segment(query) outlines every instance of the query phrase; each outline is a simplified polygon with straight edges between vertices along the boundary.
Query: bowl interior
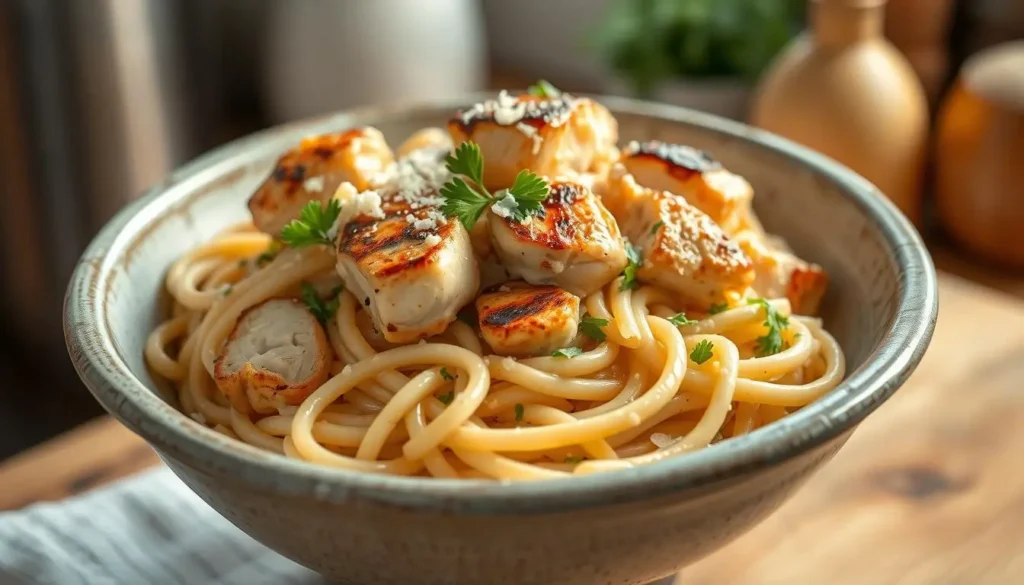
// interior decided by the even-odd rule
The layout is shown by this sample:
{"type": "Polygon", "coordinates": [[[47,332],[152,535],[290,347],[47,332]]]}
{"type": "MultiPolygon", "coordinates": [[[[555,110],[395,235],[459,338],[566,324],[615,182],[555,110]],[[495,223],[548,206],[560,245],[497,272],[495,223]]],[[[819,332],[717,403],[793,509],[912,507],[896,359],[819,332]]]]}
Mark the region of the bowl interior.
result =
{"type": "MultiPolygon", "coordinates": [[[[867,413],[902,381],[927,344],[929,315],[934,318],[934,276],[926,253],[912,228],[866,181],[831,161],[768,134],[741,125],[686,110],[626,100],[600,98],[617,116],[622,141],[653,138],[692,145],[707,151],[754,185],[756,210],[768,231],[782,236],[800,256],[823,265],[832,279],[822,312],[827,328],[836,336],[848,358],[848,381],[826,398],[784,420],[775,434],[801,429],[810,431],[820,416],[831,417],[833,426],[851,426],[867,413]],[[902,311],[907,326],[923,329],[893,348],[892,333],[902,311]],[[880,375],[898,378],[879,382],[880,375]]],[[[235,222],[248,220],[246,199],[271,168],[277,156],[305,135],[363,124],[378,126],[394,146],[419,127],[441,125],[458,104],[448,103],[435,106],[378,108],[271,129],[214,151],[173,174],[150,195],[123,210],[86,253],[69,294],[69,339],[75,354],[77,326],[101,337],[106,350],[90,353],[87,348],[83,360],[100,369],[121,369],[126,379],[105,382],[121,388],[95,392],[102,402],[138,431],[147,414],[128,414],[110,400],[110,391],[132,393],[137,380],[172,404],[174,399],[157,384],[145,366],[142,351],[147,335],[161,319],[164,274],[177,257],[235,222]],[[97,322],[87,322],[92,310],[97,322]]],[[[725,449],[749,449],[767,429],[761,429],[748,437],[722,444],[725,449]]],[[[779,451],[758,453],[760,461],[783,456],[779,451]]],[[[178,425],[194,424],[183,415],[178,425]]],[[[260,457],[243,449],[244,457],[260,457]]]]}

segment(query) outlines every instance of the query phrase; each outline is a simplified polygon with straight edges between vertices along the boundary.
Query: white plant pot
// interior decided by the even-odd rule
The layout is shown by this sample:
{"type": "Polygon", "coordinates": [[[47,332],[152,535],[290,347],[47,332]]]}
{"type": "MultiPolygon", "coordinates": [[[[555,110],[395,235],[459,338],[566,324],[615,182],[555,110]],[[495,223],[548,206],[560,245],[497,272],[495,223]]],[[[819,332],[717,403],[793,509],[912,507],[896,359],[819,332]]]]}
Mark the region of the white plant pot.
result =
{"type": "MultiPolygon", "coordinates": [[[[701,79],[681,79],[658,83],[649,99],[656,101],[685,107],[740,121],[746,120],[753,91],[752,85],[741,79],[732,78],[726,79],[701,79]]],[[[631,84],[620,78],[610,79],[605,90],[615,95],[636,96],[631,84]]]]}

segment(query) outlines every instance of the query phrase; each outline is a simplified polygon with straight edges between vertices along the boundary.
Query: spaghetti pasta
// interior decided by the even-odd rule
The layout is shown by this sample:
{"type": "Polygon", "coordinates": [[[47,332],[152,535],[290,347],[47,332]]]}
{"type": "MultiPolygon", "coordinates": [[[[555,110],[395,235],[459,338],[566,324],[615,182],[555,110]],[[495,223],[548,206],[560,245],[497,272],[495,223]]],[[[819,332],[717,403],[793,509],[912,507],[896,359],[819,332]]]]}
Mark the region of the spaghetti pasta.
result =
{"type": "MultiPolygon", "coordinates": [[[[844,352],[818,319],[795,314],[800,307],[815,307],[824,287],[824,272],[777,247],[752,248],[747,258],[712,221],[671,192],[620,191],[621,200],[649,207],[616,211],[619,222],[656,210],[632,236],[662,265],[637,263],[635,248],[609,273],[606,265],[624,243],[617,227],[602,226],[589,271],[573,272],[583,283],[567,278],[572,256],[555,256],[557,245],[535,266],[525,266],[535,249],[499,258],[528,282],[493,289],[526,305],[487,304],[490,315],[464,321],[427,301],[401,306],[442,315],[417,332],[384,326],[375,295],[391,283],[356,279],[352,257],[375,253],[378,241],[425,229],[413,242],[437,248],[452,244],[452,261],[492,253],[491,244],[442,214],[435,195],[419,199],[400,190],[403,212],[386,215],[380,194],[343,182],[338,191],[353,209],[337,213],[334,225],[291,225],[279,214],[297,198],[295,171],[275,172],[250,203],[255,222],[236,225],[176,260],[164,282],[171,299],[168,315],[148,336],[143,354],[151,370],[174,386],[180,408],[196,421],[257,448],[316,464],[363,472],[446,478],[505,480],[551,479],[642,465],[698,450],[771,424],[835,388],[845,376],[844,352]],[[255,322],[260,335],[239,341],[241,324],[256,311],[292,316],[305,304],[303,324],[255,322]],[[221,371],[232,343],[243,349],[237,368],[249,380],[240,392],[221,371]],[[540,332],[543,340],[562,339],[556,350],[523,352],[522,336],[540,332]],[[295,245],[284,245],[257,227],[288,224],[295,245]],[[340,234],[355,217],[371,218],[351,232],[344,262],[340,234]],[[685,283],[658,278],[658,270],[698,276],[685,283]],[[293,390],[288,400],[274,402],[254,393],[293,390]],[[551,319],[520,320],[548,302],[551,319]],[[376,220],[397,222],[396,235],[377,231],[376,220]],[[683,265],[703,255],[718,255],[700,266],[683,265]],[[491,337],[483,335],[481,324],[488,319],[491,337]]],[[[591,221],[615,221],[581,184],[559,183],[560,195],[535,217],[554,222],[557,238],[575,229],[567,207],[583,200],[591,221]]],[[[655,154],[658,164],[685,164],[658,144],[625,148],[632,160],[611,170],[574,169],[601,175],[609,191],[638,188],[632,179],[614,183],[655,154]]],[[[529,201],[526,193],[517,204],[490,207],[491,229],[506,229],[492,222],[512,221],[513,235],[546,227],[526,227],[530,216],[508,218],[529,201]]],[[[475,287],[446,297],[458,310],[476,293],[477,273],[455,277],[443,271],[429,275],[437,284],[475,287]]],[[[438,174],[416,166],[412,175],[398,167],[396,176],[436,195],[438,174]]],[[[316,206],[301,221],[322,220],[333,206],[311,188],[299,192],[316,206]]],[[[405,253],[382,257],[388,275],[419,264],[405,253]]],[[[745,241],[764,237],[748,208],[745,241]]],[[[491,175],[472,178],[487,197],[491,175]]],[[[318,152],[296,154],[334,160],[322,144],[318,152]]],[[[410,317],[398,310],[391,319],[404,324],[410,317]]],[[[538,176],[535,186],[555,188],[538,176]]]]}

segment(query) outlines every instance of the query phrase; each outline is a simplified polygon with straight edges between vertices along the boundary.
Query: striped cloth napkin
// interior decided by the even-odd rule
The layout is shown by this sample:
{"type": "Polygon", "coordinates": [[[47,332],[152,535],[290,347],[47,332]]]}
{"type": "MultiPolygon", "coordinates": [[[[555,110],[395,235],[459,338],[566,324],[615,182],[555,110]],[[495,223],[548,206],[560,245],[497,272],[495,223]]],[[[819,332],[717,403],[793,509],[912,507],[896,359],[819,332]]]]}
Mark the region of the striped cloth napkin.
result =
{"type": "Polygon", "coordinates": [[[193,585],[212,584],[237,585],[325,585],[323,578],[261,545],[224,519],[194,494],[166,468],[160,468],[59,503],[37,504],[18,511],[0,513],[0,585],[144,585],[193,585]]]}

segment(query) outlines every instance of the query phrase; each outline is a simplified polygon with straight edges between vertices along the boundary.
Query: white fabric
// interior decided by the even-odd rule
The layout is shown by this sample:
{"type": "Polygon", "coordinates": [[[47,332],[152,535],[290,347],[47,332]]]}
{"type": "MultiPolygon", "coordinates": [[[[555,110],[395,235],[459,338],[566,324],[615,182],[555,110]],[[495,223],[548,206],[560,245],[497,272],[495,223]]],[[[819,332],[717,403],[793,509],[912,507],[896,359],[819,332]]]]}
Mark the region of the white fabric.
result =
{"type": "Polygon", "coordinates": [[[38,504],[17,511],[0,513],[0,585],[103,585],[140,584],[301,585],[325,585],[326,581],[313,572],[267,549],[227,521],[194,494],[166,468],[160,468],[62,502],[38,504]]]}

